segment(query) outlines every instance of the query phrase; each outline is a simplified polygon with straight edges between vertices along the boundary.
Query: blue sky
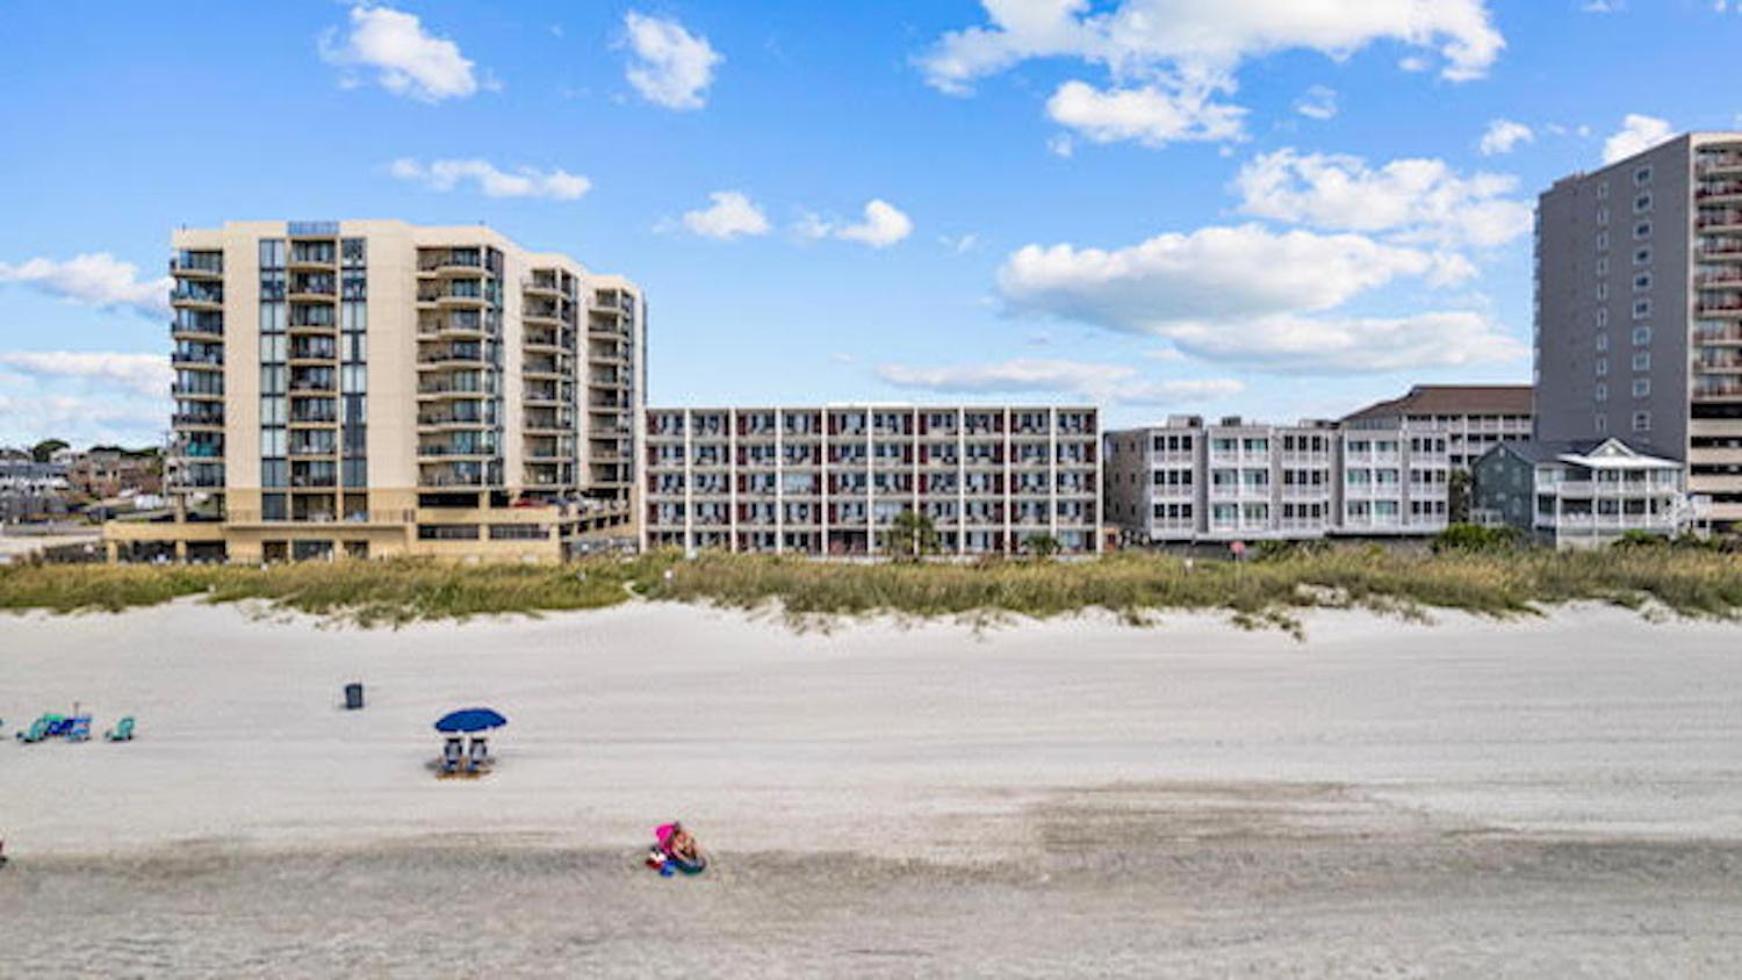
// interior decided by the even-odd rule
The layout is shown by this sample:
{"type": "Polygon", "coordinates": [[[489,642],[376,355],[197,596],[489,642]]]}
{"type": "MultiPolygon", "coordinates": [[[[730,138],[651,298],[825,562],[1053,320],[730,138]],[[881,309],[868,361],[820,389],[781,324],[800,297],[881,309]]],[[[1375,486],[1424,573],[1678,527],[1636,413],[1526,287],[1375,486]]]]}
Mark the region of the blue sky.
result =
{"type": "Polygon", "coordinates": [[[1531,201],[1557,177],[1685,129],[1736,129],[1742,101],[1714,76],[1742,47],[1742,4],[1702,0],[1384,0],[1306,5],[1287,0],[932,0],[910,3],[514,3],[68,3],[7,5],[8,56],[0,71],[0,444],[40,439],[156,441],[165,427],[168,335],[159,287],[171,228],[233,219],[387,217],[433,223],[486,222],[524,243],[637,279],[650,297],[651,402],[711,404],[837,401],[1101,401],[1116,425],[1187,411],[1281,419],[1338,414],[1421,381],[1528,381],[1531,201]]]}

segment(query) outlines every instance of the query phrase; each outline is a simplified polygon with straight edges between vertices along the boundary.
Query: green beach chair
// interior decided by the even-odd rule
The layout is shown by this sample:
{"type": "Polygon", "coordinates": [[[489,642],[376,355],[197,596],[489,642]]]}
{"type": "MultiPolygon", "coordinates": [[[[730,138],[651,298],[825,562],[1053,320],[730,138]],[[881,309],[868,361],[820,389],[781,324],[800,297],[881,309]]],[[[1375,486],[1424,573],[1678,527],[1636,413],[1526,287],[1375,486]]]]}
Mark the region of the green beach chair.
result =
{"type": "Polygon", "coordinates": [[[20,742],[27,744],[42,742],[47,736],[52,722],[48,716],[43,716],[36,719],[26,731],[17,732],[16,737],[20,742]]]}
{"type": "Polygon", "coordinates": [[[115,727],[105,733],[105,739],[110,742],[120,742],[131,741],[134,736],[135,720],[133,716],[125,716],[119,720],[115,727]]]}

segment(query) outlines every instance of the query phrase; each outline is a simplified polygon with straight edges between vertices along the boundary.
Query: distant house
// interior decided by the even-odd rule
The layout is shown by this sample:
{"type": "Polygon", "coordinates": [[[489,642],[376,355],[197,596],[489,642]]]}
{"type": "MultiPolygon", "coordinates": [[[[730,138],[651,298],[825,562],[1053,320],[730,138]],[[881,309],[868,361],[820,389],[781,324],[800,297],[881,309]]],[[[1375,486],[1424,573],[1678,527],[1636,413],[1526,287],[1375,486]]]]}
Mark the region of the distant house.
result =
{"type": "Polygon", "coordinates": [[[1536,542],[1560,548],[1596,547],[1610,543],[1633,531],[1670,537],[1687,526],[1692,516],[1685,493],[1684,466],[1679,462],[1644,454],[1619,439],[1551,442],[1529,440],[1503,443],[1481,456],[1474,468],[1474,514],[1480,522],[1516,526],[1536,542]]]}

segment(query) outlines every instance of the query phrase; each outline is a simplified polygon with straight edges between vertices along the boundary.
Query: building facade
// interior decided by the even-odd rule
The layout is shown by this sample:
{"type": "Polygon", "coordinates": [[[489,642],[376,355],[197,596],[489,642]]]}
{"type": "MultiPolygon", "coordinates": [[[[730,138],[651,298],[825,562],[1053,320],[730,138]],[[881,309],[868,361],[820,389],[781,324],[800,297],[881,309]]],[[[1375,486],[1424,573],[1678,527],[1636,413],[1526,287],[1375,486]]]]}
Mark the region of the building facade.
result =
{"type": "Polygon", "coordinates": [[[1619,438],[1663,457],[1687,463],[1688,491],[1709,501],[1713,522],[1734,527],[1742,518],[1742,133],[1697,133],[1685,135],[1594,172],[1559,180],[1539,201],[1536,238],[1536,438],[1549,441],[1619,438]]]}
{"type": "Polygon", "coordinates": [[[111,554],[136,556],[170,547],[177,556],[247,561],[408,554],[554,560],[583,535],[632,535],[645,365],[646,312],[639,290],[623,278],[595,275],[565,255],[531,252],[483,226],[423,227],[392,221],[230,223],[219,229],[182,229],[173,234],[173,434],[164,479],[177,515],[174,523],[111,523],[111,554]]]}
{"type": "Polygon", "coordinates": [[[1516,527],[1537,542],[1564,549],[1606,546],[1631,532],[1671,536],[1688,527],[1694,516],[1684,492],[1684,468],[1679,462],[1646,454],[1613,437],[1605,440],[1566,442],[1526,441],[1504,443],[1480,459],[1475,470],[1475,514],[1482,523],[1516,527]]]}
{"type": "Polygon", "coordinates": [[[1174,416],[1164,425],[1112,432],[1106,438],[1106,496],[1108,515],[1135,543],[1156,545],[1267,540],[1308,540],[1338,535],[1363,536],[1431,535],[1445,528],[1447,520],[1448,436],[1442,432],[1368,428],[1340,431],[1328,422],[1305,422],[1291,426],[1268,425],[1231,417],[1210,425],[1197,416],[1174,416]]]}
{"type": "Polygon", "coordinates": [[[1097,410],[1090,407],[929,407],[843,405],[822,407],[656,408],[647,410],[648,452],[642,546],[839,557],[866,557],[889,553],[889,528],[905,510],[925,516],[936,530],[938,554],[959,556],[1025,553],[1047,538],[1068,555],[1099,552],[1101,467],[1097,410]]]}
{"type": "Polygon", "coordinates": [[[1412,434],[1443,433],[1447,441],[1449,466],[1467,472],[1482,455],[1502,441],[1529,439],[1533,433],[1533,391],[1530,385],[1416,385],[1400,398],[1375,403],[1339,420],[1339,428],[1351,430],[1390,430],[1412,434]]]}

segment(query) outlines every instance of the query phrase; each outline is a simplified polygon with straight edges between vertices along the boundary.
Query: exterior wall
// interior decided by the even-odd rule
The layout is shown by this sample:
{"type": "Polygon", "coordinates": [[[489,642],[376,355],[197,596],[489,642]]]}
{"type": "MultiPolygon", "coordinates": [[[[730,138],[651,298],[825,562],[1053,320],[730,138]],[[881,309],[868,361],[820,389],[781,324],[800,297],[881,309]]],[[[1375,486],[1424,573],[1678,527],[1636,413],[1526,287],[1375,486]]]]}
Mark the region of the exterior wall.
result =
{"type": "Polygon", "coordinates": [[[1107,498],[1110,518],[1142,542],[1154,544],[1262,540],[1309,540],[1334,535],[1432,535],[1445,528],[1448,465],[1445,436],[1388,430],[1339,431],[1324,425],[1276,426],[1249,424],[1206,425],[1194,418],[1180,418],[1166,425],[1109,433],[1107,498]]]}
{"type": "Polygon", "coordinates": [[[1685,136],[1590,174],[1563,179],[1540,198],[1537,223],[1536,438],[1551,441],[1618,437],[1679,459],[1685,455],[1689,318],[1692,138],[1685,136]],[[1634,396],[1634,380],[1649,381],[1649,394],[1634,396]],[[1634,420],[1638,412],[1650,413],[1647,427],[1635,429],[1634,420]],[[1649,355],[1650,367],[1634,369],[1635,355],[1649,355]],[[1649,303],[1649,310],[1636,316],[1635,302],[1649,303]],[[1649,286],[1635,288],[1638,276],[1649,276],[1649,286]],[[1634,333],[1637,327],[1650,327],[1648,339],[1634,333]]]}
{"type": "Polygon", "coordinates": [[[1687,526],[1684,470],[1676,463],[1642,469],[1603,465],[1584,465],[1559,459],[1532,462],[1503,447],[1492,452],[1478,463],[1474,499],[1479,510],[1526,533],[1535,542],[1563,549],[1606,547],[1631,532],[1671,536],[1687,526]]]}
{"type": "Polygon", "coordinates": [[[1448,465],[1455,470],[1470,470],[1487,451],[1502,442],[1529,439],[1534,431],[1533,415],[1467,413],[1442,415],[1402,414],[1341,424],[1343,430],[1396,430],[1410,435],[1427,434],[1443,434],[1447,441],[1448,465]]]}
{"type": "Polygon", "coordinates": [[[639,441],[587,428],[595,417],[581,407],[608,397],[612,422],[633,433],[645,388],[645,313],[639,290],[621,277],[596,276],[563,255],[529,252],[482,226],[424,227],[394,221],[244,222],[174,233],[176,410],[167,481],[179,522],[114,530],[113,541],[207,540],[206,524],[220,525],[237,561],[273,556],[283,543],[325,541],[341,554],[348,543],[373,555],[401,553],[512,559],[557,558],[579,536],[632,536],[639,441]],[[588,372],[594,327],[608,327],[617,343],[599,348],[610,364],[588,372]],[[263,334],[265,301],[274,303],[271,329],[263,334]],[[610,437],[609,453],[585,438],[610,437]]]}
{"type": "Polygon", "coordinates": [[[1721,526],[1742,522],[1742,134],[1695,132],[1598,171],[1561,180],[1539,202],[1537,252],[1537,439],[1555,440],[1619,436],[1668,458],[1688,462],[1689,491],[1711,500],[1710,517],[1721,526]],[[1634,394],[1635,380],[1649,382],[1649,392],[1634,394]],[[1649,354],[1649,368],[1634,366],[1638,354],[1649,354]],[[1636,225],[1650,222],[1650,234],[1636,237],[1636,225]],[[1649,311],[1635,312],[1635,300],[1649,300],[1649,311]],[[1635,327],[1650,327],[1648,338],[1636,334],[1635,327]],[[1598,224],[1606,208],[1609,225],[1598,224]],[[1634,283],[1643,274],[1650,284],[1634,283]]]}
{"type": "Polygon", "coordinates": [[[1051,536],[1068,555],[1099,551],[1101,466],[1097,409],[1086,407],[897,407],[867,406],[653,409],[646,411],[647,452],[643,547],[715,548],[741,552],[866,557],[888,553],[888,527],[901,512],[911,509],[932,519],[943,555],[1014,554],[1036,535],[1051,536]]]}

